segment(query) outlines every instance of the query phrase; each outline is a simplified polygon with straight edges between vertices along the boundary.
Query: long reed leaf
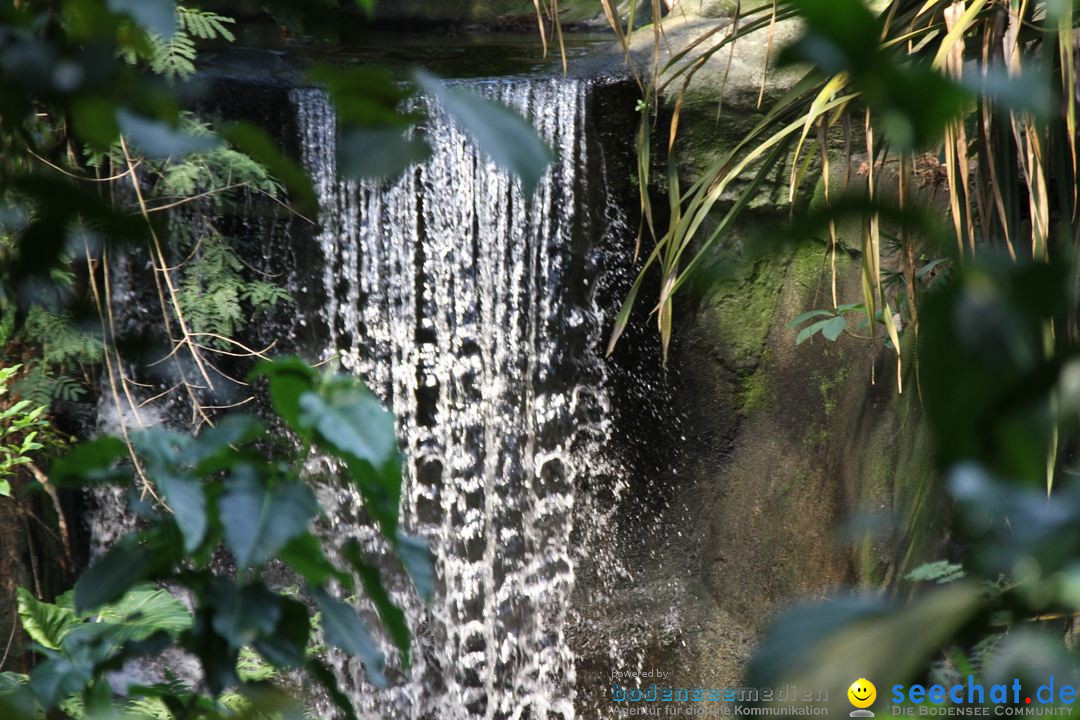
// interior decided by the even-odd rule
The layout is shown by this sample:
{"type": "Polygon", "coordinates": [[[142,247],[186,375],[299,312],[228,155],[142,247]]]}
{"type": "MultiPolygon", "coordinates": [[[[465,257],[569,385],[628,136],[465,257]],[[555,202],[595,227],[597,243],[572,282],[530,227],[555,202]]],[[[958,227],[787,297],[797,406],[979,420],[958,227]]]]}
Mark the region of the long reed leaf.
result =
{"type": "Polygon", "coordinates": [[[967,7],[954,23],[943,40],[932,62],[933,67],[940,69],[944,67],[945,60],[954,44],[961,42],[962,38],[970,29],[978,15],[986,5],[987,0],[973,0],[971,5],[967,7]]]}

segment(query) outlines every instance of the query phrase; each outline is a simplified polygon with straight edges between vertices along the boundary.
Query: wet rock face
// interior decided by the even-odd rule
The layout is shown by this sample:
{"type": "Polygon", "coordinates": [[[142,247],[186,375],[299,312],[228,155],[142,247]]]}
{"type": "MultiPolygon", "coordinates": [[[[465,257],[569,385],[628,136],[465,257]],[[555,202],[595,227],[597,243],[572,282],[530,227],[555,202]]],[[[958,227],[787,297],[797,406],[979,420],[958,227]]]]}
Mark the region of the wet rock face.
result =
{"type": "MultiPolygon", "coordinates": [[[[578,656],[578,707],[582,717],[595,717],[596,708],[610,710],[610,672],[637,669],[664,671],[671,686],[708,688],[738,686],[756,642],[774,614],[798,599],[821,596],[845,586],[878,587],[941,552],[941,503],[934,499],[929,443],[914,394],[896,395],[894,357],[851,337],[830,344],[819,338],[797,347],[789,321],[805,309],[828,306],[829,280],[824,245],[810,245],[748,260],[738,249],[727,254],[734,271],[694,303],[682,307],[668,371],[673,396],[670,404],[683,439],[658,460],[660,493],[639,496],[637,512],[622,511],[619,553],[630,573],[612,588],[593,627],[605,637],[592,639],[593,645],[617,648],[607,656],[600,650],[578,656]],[[851,517],[897,512],[892,528],[879,519],[880,535],[843,531],[851,517]],[[920,511],[909,511],[920,495],[928,499],[920,511]]],[[[780,218],[756,215],[732,233],[745,243],[780,226],[780,218]]],[[[839,260],[839,293],[859,293],[858,260],[844,255],[839,260]]]]}
{"type": "MultiPolygon", "coordinates": [[[[408,20],[473,23],[504,23],[521,18],[531,18],[535,30],[535,6],[532,0],[392,0],[378,4],[378,18],[386,20],[408,20]]],[[[593,19],[601,14],[601,8],[597,0],[563,0],[558,4],[563,17],[570,22],[579,22],[593,19]]]]}
{"type": "Polygon", "coordinates": [[[689,15],[714,18],[723,17],[732,17],[739,11],[745,12],[770,4],[772,0],[681,0],[677,8],[689,15]]]}
{"type": "MultiPolygon", "coordinates": [[[[685,687],[737,686],[756,641],[773,614],[798,598],[821,595],[846,585],[881,587],[923,560],[940,555],[944,533],[940,499],[935,497],[928,439],[913,392],[897,396],[894,354],[848,335],[831,344],[820,337],[797,347],[790,321],[803,311],[831,306],[830,250],[822,243],[784,245],[788,217],[786,172],[779,182],[761,187],[741,221],[722,238],[715,254],[717,278],[683,297],[676,310],[676,330],[666,376],[672,393],[669,416],[658,422],[678,427],[679,443],[658,450],[652,492],[638,487],[621,509],[618,553],[628,571],[593,608],[592,635],[579,644],[577,706],[582,717],[610,716],[612,672],[653,669],[666,673],[665,683],[685,687]],[[843,534],[846,521],[865,514],[895,514],[891,521],[878,520],[879,534],[843,534]]],[[[791,71],[771,71],[761,89],[769,38],[763,31],[738,43],[729,73],[723,52],[700,72],[684,99],[677,150],[684,189],[714,160],[735,146],[793,81],[791,71]]],[[[668,43],[676,50],[729,14],[734,3],[682,0],[698,13],[672,13],[665,22],[668,43]]],[[[860,300],[859,228],[842,229],[836,280],[841,303],[860,300]]],[[[650,65],[652,30],[642,30],[631,41],[641,67],[650,65]]],[[[780,47],[798,32],[796,25],[779,25],[772,46],[780,47]]],[[[741,188],[735,183],[713,213],[717,223],[741,188]]],[[[654,209],[667,206],[667,195],[655,187],[654,209]]],[[[674,82],[664,104],[671,108],[680,84],[674,82]]],[[[657,146],[667,142],[666,127],[656,129],[657,146]]]]}

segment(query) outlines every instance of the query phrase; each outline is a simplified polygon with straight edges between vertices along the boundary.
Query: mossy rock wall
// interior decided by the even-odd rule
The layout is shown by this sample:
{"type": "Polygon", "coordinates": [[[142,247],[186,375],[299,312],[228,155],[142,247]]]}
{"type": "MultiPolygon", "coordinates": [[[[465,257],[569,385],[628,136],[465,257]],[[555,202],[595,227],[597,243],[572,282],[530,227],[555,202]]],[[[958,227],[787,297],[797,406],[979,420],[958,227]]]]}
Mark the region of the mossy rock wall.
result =
{"type": "MultiPolygon", "coordinates": [[[[647,532],[635,518],[618,547],[633,575],[611,592],[616,598],[592,627],[610,627],[626,663],[671,672],[665,683],[686,687],[738,687],[746,663],[767,623],[789,603],[853,587],[877,590],[902,583],[903,575],[918,564],[943,557],[948,539],[945,508],[932,467],[932,449],[911,369],[903,369],[904,392],[898,392],[896,354],[879,339],[876,344],[850,333],[831,343],[820,335],[798,346],[791,321],[805,310],[832,307],[831,250],[821,242],[790,242],[787,172],[780,171],[774,183],[760,191],[738,224],[722,236],[709,280],[684,297],[677,310],[668,374],[683,441],[669,459],[668,494],[645,511],[653,514],[647,532]]],[[[733,147],[791,81],[791,73],[772,75],[758,107],[766,41],[763,37],[740,46],[741,56],[723,86],[723,72],[711,67],[683,101],[678,157],[682,187],[688,187],[710,163],[733,147]],[[724,105],[716,116],[722,86],[724,105]]],[[[836,259],[838,302],[861,302],[859,227],[842,228],[836,259]]],[[[593,668],[586,657],[579,669],[579,708],[590,718],[598,707],[610,708],[610,678],[590,677],[593,668]]],[[[677,49],[701,25],[684,19],[669,26],[669,41],[677,49]]],[[[710,219],[718,224],[732,198],[723,198],[710,219]]],[[[638,53],[649,44],[640,31],[634,41],[638,53]]],[[[778,28],[777,36],[792,37],[795,27],[778,28]]],[[[800,192],[821,195],[821,188],[804,186],[800,192]]],[[[661,192],[655,204],[667,205],[661,192]]]]}
{"type": "MultiPolygon", "coordinates": [[[[930,447],[914,386],[897,393],[895,353],[848,335],[833,343],[819,336],[797,347],[790,321],[804,310],[829,306],[831,290],[826,247],[813,243],[782,250],[770,259],[753,259],[722,284],[686,318],[673,361],[681,367],[683,403],[696,436],[691,442],[705,446],[718,437],[729,438],[725,455],[691,459],[682,484],[688,517],[679,524],[696,532],[700,603],[687,615],[705,631],[687,634],[696,641],[667,662],[680,666],[689,684],[710,687],[736,683],[757,637],[774,612],[796,598],[815,597],[852,585],[875,590],[896,581],[919,561],[936,558],[945,537],[934,489],[930,447]]],[[[841,298],[853,300],[860,293],[858,259],[844,252],[837,263],[841,298]]]]}
{"type": "MultiPolygon", "coordinates": [[[[682,306],[668,368],[684,435],[683,451],[670,457],[671,496],[657,507],[648,533],[625,533],[620,549],[634,576],[614,591],[620,598],[602,624],[621,632],[622,658],[641,657],[641,667],[671,671],[668,684],[684,687],[737,687],[756,643],[773,615],[791,602],[854,587],[876,591],[897,582],[919,563],[943,557],[945,540],[943,502],[934,483],[930,442],[913,382],[902,394],[897,392],[895,353],[848,334],[834,343],[819,336],[796,347],[792,318],[811,308],[830,306],[831,287],[827,249],[820,243],[801,244],[758,255],[747,250],[765,237],[777,237],[786,217],[758,211],[731,234],[727,273],[703,295],[682,306]]],[[[855,299],[860,291],[858,256],[842,249],[838,261],[838,291],[843,299],[855,299]]],[[[598,680],[579,684],[581,710],[611,704],[598,680]]]]}

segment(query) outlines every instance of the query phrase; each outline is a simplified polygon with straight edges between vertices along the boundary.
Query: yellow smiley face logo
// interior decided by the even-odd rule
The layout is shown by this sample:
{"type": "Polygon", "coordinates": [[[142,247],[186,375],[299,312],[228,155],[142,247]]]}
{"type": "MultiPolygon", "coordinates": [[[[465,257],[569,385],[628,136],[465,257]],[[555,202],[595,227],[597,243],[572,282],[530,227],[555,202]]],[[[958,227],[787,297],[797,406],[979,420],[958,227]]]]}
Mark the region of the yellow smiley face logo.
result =
{"type": "Polygon", "coordinates": [[[850,703],[857,708],[864,709],[870,707],[874,702],[876,698],[876,689],[874,685],[863,677],[852,683],[847,693],[850,703]]]}

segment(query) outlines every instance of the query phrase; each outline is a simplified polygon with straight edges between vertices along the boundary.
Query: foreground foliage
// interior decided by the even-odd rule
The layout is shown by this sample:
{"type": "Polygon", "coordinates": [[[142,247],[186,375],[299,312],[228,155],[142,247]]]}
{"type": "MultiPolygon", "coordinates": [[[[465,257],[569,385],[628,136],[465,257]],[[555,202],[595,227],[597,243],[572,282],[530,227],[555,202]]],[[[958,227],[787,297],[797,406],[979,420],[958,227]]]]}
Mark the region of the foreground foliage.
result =
{"type": "MultiPolygon", "coordinates": [[[[315,450],[337,458],[421,596],[431,598],[434,572],[424,543],[401,532],[397,526],[401,460],[391,416],[359,380],[340,376],[320,376],[297,359],[262,364],[255,374],[267,378],[275,410],[300,443],[267,434],[264,424],[250,415],[234,414],[196,436],[155,427],[131,436],[137,455],[167,511],[136,494],[130,500],[144,527],[119,539],[82,574],[73,591],[53,605],[38,602],[26,589],[19,592],[22,623],[45,658],[13,692],[0,698],[10,708],[79,708],[78,717],[107,717],[153,705],[157,717],[184,718],[227,716],[237,707],[299,713],[303,698],[272,683],[271,678],[245,679],[242,661],[253,652],[271,671],[303,670],[316,680],[349,718],[353,712],[321,659],[309,652],[314,639],[310,605],[317,607],[324,644],[361,659],[373,683],[385,684],[384,655],[364,620],[349,601],[357,577],[407,669],[411,637],[403,612],[386,591],[378,561],[370,559],[358,539],[335,538],[333,549],[311,529],[321,510],[304,474],[304,460],[315,450]],[[106,675],[135,658],[152,659],[178,650],[197,659],[199,667],[198,685],[173,682],[127,686],[116,691],[106,675]],[[274,585],[266,573],[279,559],[304,583],[302,592],[274,585]],[[193,608],[190,613],[166,589],[181,592],[193,608]],[[223,566],[222,551],[232,560],[223,566]]],[[[122,439],[107,436],[81,445],[53,465],[51,481],[61,487],[115,482],[130,487],[134,475],[122,439]]]]}
{"type": "MultiPolygon", "coordinates": [[[[20,467],[33,463],[34,455],[44,447],[39,440],[39,435],[49,432],[49,422],[43,418],[45,406],[34,407],[31,400],[23,399],[10,404],[0,410],[0,495],[10,496],[11,492],[10,479],[20,467]]],[[[21,367],[17,365],[0,369],[0,399],[7,395],[11,378],[18,373],[21,367]]]]}
{"type": "MultiPolygon", "coordinates": [[[[331,454],[363,497],[365,510],[424,597],[432,592],[433,574],[424,544],[399,532],[400,461],[391,418],[363,385],[351,379],[317,375],[299,360],[273,363],[238,339],[251,317],[291,301],[285,288],[247,273],[233,242],[215,220],[238,198],[257,195],[305,219],[317,209],[311,181],[266,132],[248,123],[196,118],[185,110],[196,98],[199,42],[232,40],[238,23],[203,6],[167,0],[22,0],[0,4],[0,342],[11,367],[22,364],[13,402],[3,401],[6,438],[0,509],[25,521],[0,525],[4,541],[27,550],[34,587],[20,591],[23,624],[45,658],[25,679],[2,675],[2,716],[114,717],[133,711],[156,717],[254,716],[263,710],[297,715],[304,700],[275,681],[306,672],[347,715],[352,711],[314,647],[314,607],[323,643],[361,659],[374,683],[386,679],[380,647],[348,599],[362,587],[405,667],[408,663],[410,629],[382,583],[382,566],[356,540],[328,548],[310,529],[321,512],[301,467],[309,451],[331,454]],[[74,564],[59,492],[96,483],[122,483],[134,492],[130,503],[141,529],[123,538],[80,576],[73,594],[45,604],[60,589],[38,577],[39,546],[31,544],[29,523],[61,545],[63,570],[70,577],[74,564]],[[118,327],[113,286],[116,257],[143,257],[161,315],[158,333],[147,343],[130,343],[118,327]],[[61,443],[31,434],[102,388],[121,435],[81,445],[63,460],[61,443]],[[300,450],[252,417],[219,415],[252,381],[226,375],[216,364],[224,358],[231,368],[258,365],[281,421],[295,433],[300,450]],[[147,687],[112,687],[106,677],[131,658],[155,658],[166,652],[198,658],[198,675],[147,687]],[[132,603],[167,586],[192,604],[190,619],[157,627],[149,619],[132,635],[132,603]],[[151,426],[153,403],[190,409],[190,431],[151,426]],[[302,590],[275,585],[267,569],[283,567],[304,583],[302,590]],[[31,509],[37,489],[47,494],[56,517],[41,517],[31,509]],[[148,392],[140,373],[151,374],[166,392],[148,392]],[[244,672],[255,656],[270,671],[244,672]]],[[[405,110],[414,86],[421,87],[499,164],[518,175],[529,192],[552,157],[533,129],[515,113],[418,70],[410,86],[381,68],[318,67],[310,77],[327,89],[338,115],[340,169],[351,178],[388,178],[428,155],[418,113],[405,110]]],[[[275,0],[261,4],[273,19],[296,33],[311,15],[340,12],[336,4],[275,0]]],[[[0,580],[13,605],[18,573],[10,572],[0,580]]],[[[361,11],[371,14],[373,1],[357,0],[361,11]]],[[[21,659],[18,647],[0,665],[21,659]]]]}
{"type": "Polygon", "coordinates": [[[915,569],[897,593],[838,596],[800,607],[777,618],[750,667],[749,685],[771,686],[789,682],[829,689],[833,712],[848,711],[843,692],[853,676],[871,678],[879,689],[914,683],[951,685],[957,683],[1011,684],[1016,677],[1028,695],[1052,679],[1059,686],[1080,682],[1080,660],[1066,638],[1080,607],[1080,495],[1074,459],[1062,465],[1063,483],[1046,488],[1046,459],[1059,438],[1069,438],[1070,458],[1078,427],[1080,350],[1075,336],[1060,332],[1047,344],[1046,327],[1063,327],[1078,305],[1069,280],[1076,267],[1064,262],[1013,261],[1004,255],[970,261],[926,297],[918,352],[927,417],[935,438],[939,472],[956,511],[950,558],[915,569]]]}
{"type": "MultiPolygon", "coordinates": [[[[903,389],[903,353],[918,336],[920,299],[928,273],[945,258],[999,248],[1013,257],[1045,258],[1067,246],[1075,231],[1077,162],[1075,3],[1050,0],[891,0],[869,4],[858,0],[778,0],[746,6],[730,23],[718,21],[685,46],[666,53],[659,26],[654,27],[657,46],[651,73],[634,70],[647,100],[639,135],[639,185],[647,189],[652,171],[650,157],[660,107],[650,99],[665,91],[676,96],[667,162],[673,173],[681,157],[677,133],[683,96],[707,63],[728,63],[747,34],[775,31],[776,24],[797,19],[806,25],[801,37],[778,54],[778,64],[793,77],[788,90],[763,110],[760,122],[735,147],[727,149],[686,188],[668,178],[671,223],[655,229],[649,193],[641,193],[643,214],[656,241],[616,323],[611,345],[619,339],[646,278],[659,276],[658,323],[665,354],[671,338],[674,298],[711,258],[755,196],[776,176],[785,180],[786,195],[802,222],[792,232],[823,244],[831,257],[833,310],[854,300],[837,296],[836,257],[847,249],[840,228],[855,226],[862,269],[860,305],[874,352],[883,337],[896,356],[898,389],[903,389]],[[939,226],[919,203],[919,165],[941,166],[947,189],[949,229],[939,226]],[[805,214],[816,185],[824,204],[805,214]]],[[[620,18],[610,12],[618,36],[628,43],[620,18]]]]}

